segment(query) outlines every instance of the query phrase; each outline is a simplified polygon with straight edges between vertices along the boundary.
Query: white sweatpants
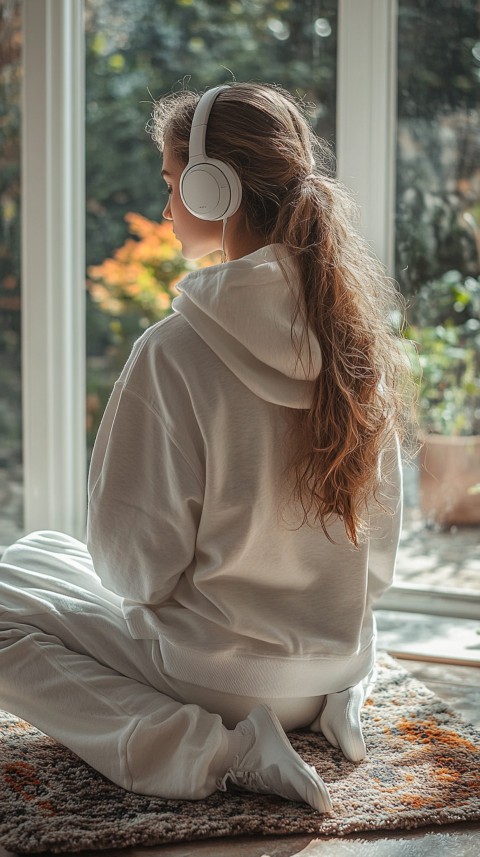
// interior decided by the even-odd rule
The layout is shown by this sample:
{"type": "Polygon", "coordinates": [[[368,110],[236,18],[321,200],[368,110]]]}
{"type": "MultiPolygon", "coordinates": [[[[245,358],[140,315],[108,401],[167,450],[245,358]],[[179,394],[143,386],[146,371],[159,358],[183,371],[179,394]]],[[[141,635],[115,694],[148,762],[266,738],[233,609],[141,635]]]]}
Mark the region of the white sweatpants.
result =
{"type": "Polygon", "coordinates": [[[166,676],[157,640],[135,640],[129,634],[121,608],[121,598],[104,588],[94,572],[91,559],[84,544],[62,533],[41,532],[25,537],[7,549],[0,565],[0,707],[26,720],[68,748],[115,783],[130,791],[169,798],[200,799],[215,791],[217,778],[222,777],[245,744],[245,737],[234,728],[260,700],[272,705],[286,730],[311,723],[318,713],[324,697],[295,700],[261,700],[222,694],[166,676]]]}

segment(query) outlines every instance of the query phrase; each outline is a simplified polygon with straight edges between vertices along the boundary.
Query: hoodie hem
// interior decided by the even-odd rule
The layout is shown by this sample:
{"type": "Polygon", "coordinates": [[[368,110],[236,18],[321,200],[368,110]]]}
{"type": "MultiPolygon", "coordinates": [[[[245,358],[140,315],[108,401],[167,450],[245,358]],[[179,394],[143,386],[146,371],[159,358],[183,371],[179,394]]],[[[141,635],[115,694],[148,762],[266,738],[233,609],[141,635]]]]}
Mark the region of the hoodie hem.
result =
{"type": "Polygon", "coordinates": [[[200,651],[176,645],[160,636],[159,643],[165,671],[170,677],[213,690],[245,696],[279,698],[315,696],[338,692],[361,681],[374,667],[376,651],[376,637],[372,636],[363,648],[352,655],[344,657],[319,657],[307,658],[294,656],[281,658],[226,651],[200,651]]]}

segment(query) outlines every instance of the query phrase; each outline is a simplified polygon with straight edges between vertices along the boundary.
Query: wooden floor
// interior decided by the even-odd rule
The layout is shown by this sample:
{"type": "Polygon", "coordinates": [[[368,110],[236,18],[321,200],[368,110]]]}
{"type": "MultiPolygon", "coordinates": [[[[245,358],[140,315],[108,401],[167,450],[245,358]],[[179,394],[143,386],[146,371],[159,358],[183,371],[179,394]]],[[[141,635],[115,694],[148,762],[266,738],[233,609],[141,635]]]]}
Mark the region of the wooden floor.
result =
{"type": "MultiPolygon", "coordinates": [[[[101,857],[167,857],[247,857],[352,857],[439,857],[477,857],[480,853],[480,823],[463,824],[440,827],[436,826],[413,831],[367,833],[352,835],[341,839],[333,838],[314,839],[310,836],[270,837],[238,837],[144,848],[136,848],[95,852],[82,852],[78,857],[93,857],[94,853],[101,857]]],[[[475,666],[463,666],[440,664],[416,660],[402,660],[403,665],[442,698],[450,703],[468,721],[480,728],[480,668],[475,666]]],[[[6,857],[9,853],[0,847],[0,857],[6,857]]]]}

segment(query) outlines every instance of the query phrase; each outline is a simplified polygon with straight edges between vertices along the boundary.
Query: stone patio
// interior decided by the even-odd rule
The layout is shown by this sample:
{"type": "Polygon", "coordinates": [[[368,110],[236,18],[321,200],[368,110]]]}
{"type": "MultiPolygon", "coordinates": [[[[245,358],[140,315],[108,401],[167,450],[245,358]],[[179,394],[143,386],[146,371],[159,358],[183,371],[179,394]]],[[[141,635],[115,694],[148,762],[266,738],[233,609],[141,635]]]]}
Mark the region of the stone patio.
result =
{"type": "Polygon", "coordinates": [[[442,528],[428,523],[423,519],[418,503],[419,490],[418,485],[418,471],[414,464],[404,467],[404,509],[403,528],[397,562],[396,579],[398,583],[406,584],[410,583],[428,588],[455,589],[480,593],[480,526],[442,528]]]}

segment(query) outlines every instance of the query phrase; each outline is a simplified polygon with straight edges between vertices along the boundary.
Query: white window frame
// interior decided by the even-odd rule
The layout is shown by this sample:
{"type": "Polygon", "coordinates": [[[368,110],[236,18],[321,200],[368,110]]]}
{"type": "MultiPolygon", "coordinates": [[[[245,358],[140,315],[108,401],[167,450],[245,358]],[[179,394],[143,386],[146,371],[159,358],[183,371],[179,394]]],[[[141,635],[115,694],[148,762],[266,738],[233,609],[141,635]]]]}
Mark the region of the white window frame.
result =
{"type": "Polygon", "coordinates": [[[337,162],[337,177],[352,190],[360,209],[360,226],[390,275],[394,273],[395,149],[396,109],[396,66],[397,0],[338,0],[337,90],[336,144],[337,162]]]}
{"type": "MultiPolygon", "coordinates": [[[[85,380],[84,122],[84,59],[83,0],[23,0],[24,57],[22,187],[23,399],[25,530],[58,529],[84,539],[86,507],[85,380]]],[[[360,208],[362,229],[389,272],[393,276],[395,181],[396,61],[397,0],[339,0],[338,17],[337,103],[337,155],[338,177],[353,190],[360,208]]],[[[381,606],[393,609],[478,618],[480,614],[480,595],[434,591],[402,585],[391,588],[381,606]]]]}
{"type": "Polygon", "coordinates": [[[85,413],[85,267],[84,236],[85,232],[84,147],[84,45],[83,0],[23,0],[22,180],[22,341],[24,512],[24,527],[27,532],[40,529],[61,530],[82,539],[85,531],[86,486],[85,413]]]}

